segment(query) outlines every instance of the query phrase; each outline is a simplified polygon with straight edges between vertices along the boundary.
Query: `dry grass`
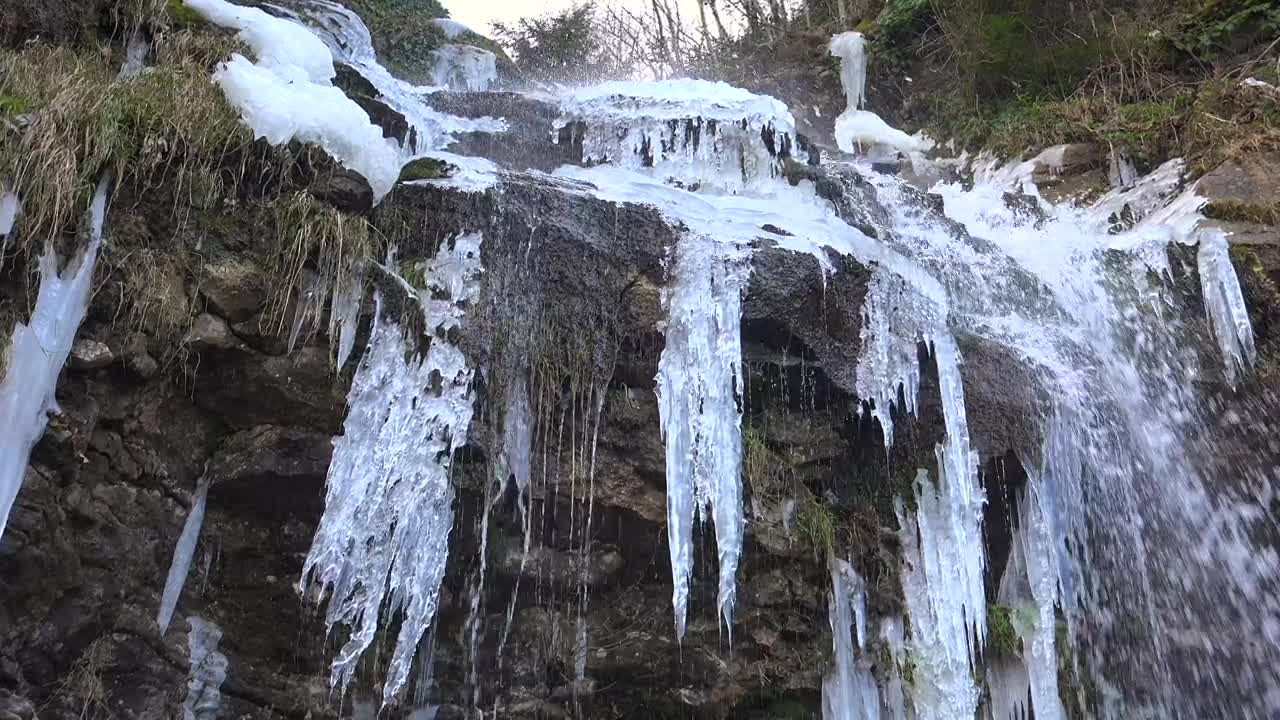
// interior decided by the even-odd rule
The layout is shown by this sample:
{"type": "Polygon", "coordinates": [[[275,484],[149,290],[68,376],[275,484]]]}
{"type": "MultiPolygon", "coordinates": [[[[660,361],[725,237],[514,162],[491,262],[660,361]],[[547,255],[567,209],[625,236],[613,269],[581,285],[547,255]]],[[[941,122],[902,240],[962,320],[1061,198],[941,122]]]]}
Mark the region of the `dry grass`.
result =
{"type": "Polygon", "coordinates": [[[289,317],[290,299],[296,289],[299,296],[297,313],[306,313],[308,304],[302,296],[306,293],[314,293],[316,311],[310,312],[303,321],[303,338],[313,335],[320,327],[321,314],[318,310],[327,298],[347,284],[360,263],[373,256],[374,243],[368,222],[362,217],[347,215],[317,200],[308,193],[300,191],[273,204],[277,234],[271,255],[273,259],[272,280],[275,291],[268,305],[268,317],[278,332],[289,317]]]}
{"type": "Polygon", "coordinates": [[[226,57],[236,45],[228,37],[183,31],[161,36],[156,46],[157,64],[136,78],[114,83],[114,72],[100,52],[39,44],[0,53],[0,95],[17,99],[28,111],[29,127],[11,134],[0,148],[0,175],[11,178],[26,207],[19,244],[52,240],[71,226],[86,206],[98,174],[107,169],[114,172],[121,185],[145,186],[163,176],[167,188],[179,193],[194,177],[211,175],[229,152],[252,142],[252,136],[209,79],[215,63],[226,57]]]}

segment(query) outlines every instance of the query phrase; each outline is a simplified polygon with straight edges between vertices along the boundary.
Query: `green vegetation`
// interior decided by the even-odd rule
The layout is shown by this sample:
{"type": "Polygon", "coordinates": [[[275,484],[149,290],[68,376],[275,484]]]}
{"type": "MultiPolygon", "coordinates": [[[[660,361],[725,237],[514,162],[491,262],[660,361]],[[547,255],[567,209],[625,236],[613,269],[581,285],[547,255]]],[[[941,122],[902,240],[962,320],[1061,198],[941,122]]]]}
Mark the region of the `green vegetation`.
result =
{"type": "Polygon", "coordinates": [[[154,174],[163,172],[178,189],[189,185],[193,178],[214,175],[213,169],[229,153],[252,142],[252,136],[225,101],[219,89],[208,80],[214,63],[228,55],[234,45],[228,38],[180,32],[165,37],[157,47],[157,66],[131,81],[113,82],[114,74],[98,52],[35,44],[18,51],[0,51],[0,96],[22,98],[31,123],[18,140],[0,146],[0,176],[11,177],[28,210],[24,218],[24,239],[52,238],[77,219],[85,207],[97,177],[104,169],[113,172],[120,183],[144,183],[154,174]]]}
{"type": "Polygon", "coordinates": [[[431,158],[418,158],[408,163],[402,168],[399,178],[400,182],[419,180],[447,178],[456,171],[456,167],[442,160],[431,158]]]}
{"type": "Polygon", "coordinates": [[[793,521],[797,536],[802,544],[811,550],[818,559],[825,559],[835,547],[836,523],[834,515],[811,494],[798,501],[793,521]]]}
{"type": "Polygon", "coordinates": [[[205,23],[203,16],[186,5],[183,0],[165,0],[165,18],[172,27],[183,28],[201,25],[205,23]]]}
{"type": "Polygon", "coordinates": [[[988,634],[987,645],[995,654],[1013,657],[1020,656],[1022,652],[1021,642],[1014,626],[1012,616],[1013,612],[1010,608],[995,604],[989,604],[987,611],[987,618],[988,634]]]}
{"type": "Polygon", "coordinates": [[[0,118],[18,115],[25,113],[29,109],[29,104],[24,98],[10,95],[0,94],[0,118]]]}

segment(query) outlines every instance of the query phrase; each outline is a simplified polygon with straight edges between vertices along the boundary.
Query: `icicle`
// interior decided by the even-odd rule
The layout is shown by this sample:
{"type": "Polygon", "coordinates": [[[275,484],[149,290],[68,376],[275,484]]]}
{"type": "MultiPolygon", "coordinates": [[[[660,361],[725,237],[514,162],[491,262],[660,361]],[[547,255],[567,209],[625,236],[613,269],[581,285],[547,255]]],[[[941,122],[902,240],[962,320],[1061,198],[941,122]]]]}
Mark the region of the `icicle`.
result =
{"type": "Polygon", "coordinates": [[[893,429],[892,411],[901,390],[906,404],[897,410],[915,415],[917,411],[920,373],[917,345],[923,337],[923,328],[935,324],[937,312],[933,303],[919,295],[896,274],[883,271],[873,275],[865,297],[863,325],[860,334],[862,347],[856,371],[856,390],[861,399],[872,401],[871,415],[881,423],[887,447],[893,444],[893,429]]]}
{"type": "Polygon", "coordinates": [[[226,657],[217,650],[223,635],[222,631],[216,624],[192,615],[188,620],[190,629],[188,634],[189,668],[187,694],[182,706],[184,720],[216,720],[221,706],[221,687],[226,677],[229,663],[226,657]]]}
{"type": "Polygon", "coordinates": [[[845,32],[832,37],[829,47],[830,53],[841,60],[841,83],[846,96],[847,109],[837,118],[834,132],[838,147],[844,152],[851,153],[858,151],[861,146],[884,146],[905,152],[923,151],[927,144],[922,137],[914,137],[892,127],[874,113],[860,109],[865,104],[867,61],[865,37],[858,32],[845,32]]]}
{"type": "Polygon", "coordinates": [[[141,28],[136,28],[131,36],[126,49],[126,58],[117,76],[117,81],[130,79],[140,74],[144,67],[146,56],[150,50],[150,45],[141,28]]]}
{"type": "Polygon", "coordinates": [[[668,527],[674,586],[673,599],[677,637],[684,637],[689,581],[692,570],[692,523],[710,508],[715,527],[720,564],[719,615],[731,631],[737,569],[744,522],[740,482],[741,444],[741,294],[751,271],[744,251],[697,236],[688,236],[680,247],[673,282],[665,300],[670,314],[656,382],[666,455],[668,527]]]}
{"type": "MultiPolygon", "coordinates": [[[[926,471],[921,470],[916,480],[918,508],[914,518],[906,516],[899,499],[896,508],[900,525],[903,559],[902,583],[905,603],[911,622],[910,652],[914,670],[912,688],[915,708],[921,720],[971,720],[977,710],[978,695],[970,669],[973,663],[970,625],[980,617],[985,625],[985,603],[980,593],[976,604],[970,593],[974,584],[982,591],[982,574],[974,578],[965,575],[972,555],[981,552],[981,544],[975,547],[959,541],[962,508],[954,507],[949,486],[955,482],[943,475],[935,488],[926,471]]],[[[939,449],[939,470],[944,471],[946,464],[939,449]]]]}
{"type": "MultiPolygon", "coordinates": [[[[0,264],[2,264],[10,236],[16,223],[17,217],[21,211],[21,203],[19,198],[9,187],[7,183],[0,183],[0,264]]],[[[4,365],[0,365],[1,371],[4,365]]]]}
{"type": "Polygon", "coordinates": [[[1237,275],[1230,259],[1228,242],[1224,232],[1215,228],[1206,228],[1199,231],[1198,267],[1206,309],[1221,351],[1226,378],[1232,387],[1236,386],[1240,373],[1253,366],[1256,360],[1256,351],[1251,323],[1237,275]]]}
{"type": "Polygon", "coordinates": [[[1108,178],[1113,189],[1123,190],[1133,187],[1139,177],[1137,169],[1132,160],[1126,155],[1113,146],[1110,151],[1109,158],[1108,178]]]}
{"type": "Polygon", "coordinates": [[[332,682],[345,688],[361,655],[373,641],[380,616],[403,615],[384,686],[383,703],[389,703],[404,686],[420,639],[434,616],[452,522],[453,491],[448,477],[454,451],[465,441],[472,414],[471,369],[461,351],[447,340],[448,332],[460,324],[467,304],[477,296],[481,235],[467,234],[445,242],[426,270],[427,289],[418,291],[426,327],[434,336],[425,356],[413,354],[396,322],[383,316],[379,296],[369,346],[353,381],[343,436],[337,438],[327,484],[326,508],[304,567],[300,590],[314,583],[320,595],[327,587],[331,592],[326,620],[331,629],[336,623],[351,627],[351,637],[334,661],[332,682]]]}
{"type": "Polygon", "coordinates": [[[848,562],[832,558],[829,563],[832,586],[829,608],[829,619],[833,635],[833,668],[823,682],[823,720],[879,720],[881,707],[879,691],[870,669],[870,663],[864,654],[867,639],[866,618],[865,582],[848,562]]]}
{"type": "Polygon", "coordinates": [[[886,720],[907,720],[915,715],[909,715],[906,691],[902,677],[901,669],[907,660],[904,633],[904,624],[901,617],[888,617],[880,620],[880,637],[889,653],[889,666],[883,669],[883,680],[881,684],[881,700],[886,720]]]}
{"type": "Polygon", "coordinates": [[[866,82],[867,64],[866,43],[864,35],[858,32],[846,32],[835,35],[830,41],[829,50],[831,55],[839,58],[841,62],[840,79],[846,97],[848,110],[856,111],[863,107],[866,97],[866,82]]]}
{"type": "Polygon", "coordinates": [[[111,182],[110,174],[104,174],[99,181],[90,206],[89,242],[81,257],[69,264],[61,276],[57,271],[57,260],[52,249],[47,249],[39,260],[41,280],[36,303],[29,325],[19,323],[14,327],[4,366],[5,374],[0,384],[0,537],[3,533],[11,509],[24,478],[30,453],[44,432],[49,414],[58,412],[55,396],[56,385],[88,306],[94,268],[101,241],[108,192],[111,182]]]}
{"type": "Polygon", "coordinates": [[[756,95],[720,82],[680,79],[657,82],[613,82],[565,91],[561,97],[561,116],[555,125],[561,128],[581,126],[584,160],[646,173],[664,182],[671,180],[706,191],[738,192],[757,180],[768,180],[781,174],[784,153],[795,134],[794,119],[784,104],[771,97],[756,95]]]}
{"type": "Polygon", "coordinates": [[[503,451],[500,457],[498,482],[503,488],[508,478],[512,478],[518,493],[518,507],[523,533],[523,540],[520,563],[506,612],[504,624],[496,652],[498,668],[500,673],[504,660],[503,652],[513,623],[521,583],[530,553],[532,537],[532,501],[530,495],[530,464],[533,426],[526,372],[522,369],[516,373],[515,379],[508,389],[504,419],[503,451]]]}
{"type": "Polygon", "coordinates": [[[365,292],[363,270],[353,268],[345,283],[341,288],[335,287],[331,305],[330,340],[337,334],[338,342],[336,362],[339,372],[343,369],[354,349],[355,339],[359,324],[359,318],[365,292]]]}
{"type": "Polygon", "coordinates": [[[161,636],[165,633],[178,603],[189,572],[201,531],[205,512],[210,479],[207,473],[201,477],[193,494],[190,510],[175,548],[157,616],[157,622],[161,636]]]}
{"type": "Polygon", "coordinates": [[[1063,720],[1066,715],[1058,693],[1055,610],[1059,590],[1057,553],[1054,546],[1054,533],[1049,515],[1043,506],[1040,483],[1037,478],[1029,478],[1028,491],[1023,497],[1021,525],[1015,535],[1015,542],[1021,542],[1021,555],[1035,610],[1028,619],[1016,611],[1013,616],[1014,629],[1022,640],[1034,714],[1037,720],[1063,720]]]}

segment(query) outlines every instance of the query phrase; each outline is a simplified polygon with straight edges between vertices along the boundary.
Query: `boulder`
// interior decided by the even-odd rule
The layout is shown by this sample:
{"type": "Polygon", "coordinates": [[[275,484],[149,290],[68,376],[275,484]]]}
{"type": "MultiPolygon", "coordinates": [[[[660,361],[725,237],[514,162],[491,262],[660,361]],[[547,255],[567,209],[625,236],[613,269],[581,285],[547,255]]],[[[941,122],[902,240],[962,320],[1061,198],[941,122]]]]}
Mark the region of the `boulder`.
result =
{"type": "Polygon", "coordinates": [[[208,351],[229,350],[241,345],[224,319],[208,313],[202,313],[196,319],[184,339],[185,343],[198,352],[208,351]]]}
{"type": "Polygon", "coordinates": [[[373,193],[369,183],[364,177],[355,171],[339,167],[333,167],[317,176],[309,188],[310,193],[318,199],[346,213],[361,214],[369,212],[373,205],[373,193]]]}
{"type": "Polygon", "coordinates": [[[111,364],[115,360],[115,355],[105,343],[86,338],[76,341],[72,348],[68,363],[72,369],[81,370],[89,370],[101,368],[111,364]]]}
{"type": "Polygon", "coordinates": [[[240,323],[254,316],[264,304],[269,292],[269,282],[260,265],[240,258],[226,257],[212,259],[201,267],[199,278],[199,292],[204,297],[208,309],[230,323],[240,323]]]}

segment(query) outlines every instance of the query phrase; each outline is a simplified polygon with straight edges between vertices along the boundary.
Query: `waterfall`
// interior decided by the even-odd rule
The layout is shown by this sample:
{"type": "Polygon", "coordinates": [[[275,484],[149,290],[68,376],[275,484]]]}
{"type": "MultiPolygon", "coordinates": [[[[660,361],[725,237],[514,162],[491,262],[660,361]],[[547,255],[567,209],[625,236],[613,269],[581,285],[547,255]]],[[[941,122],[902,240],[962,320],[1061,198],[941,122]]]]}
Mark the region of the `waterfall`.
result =
{"type": "Polygon", "coordinates": [[[864,580],[846,561],[832,558],[829,562],[832,585],[829,606],[829,619],[833,636],[834,666],[823,682],[823,720],[881,720],[881,700],[878,686],[870,668],[870,663],[865,656],[867,640],[867,616],[864,580]],[[856,637],[856,651],[853,638],[856,637]]]}
{"type": "MultiPolygon", "coordinates": [[[[849,155],[822,168],[824,181],[850,194],[843,203],[818,194],[810,180],[783,182],[796,141],[794,118],[782,103],[719,83],[691,80],[610,83],[558,91],[560,139],[582,144],[584,164],[539,177],[566,194],[651,206],[675,229],[663,296],[665,340],[656,380],[664,452],[676,638],[686,636],[696,521],[713,521],[719,565],[717,616],[731,632],[745,527],[741,481],[743,386],[741,316],[756,245],[809,254],[828,273],[847,255],[870,271],[862,313],[855,394],[882,429],[886,448],[895,442],[894,411],[915,415],[920,404],[922,343],[936,365],[945,436],[914,482],[915,497],[897,501],[905,617],[878,618],[889,663],[870,662],[865,585],[847,562],[831,563],[834,669],[823,685],[824,718],[875,717],[969,720],[978,713],[983,679],[996,715],[1027,713],[1049,720],[1065,714],[1057,690],[1057,612],[1063,613],[1072,651],[1105,697],[1101,717],[1172,716],[1204,710],[1202,698],[1238,697],[1241,717],[1264,717],[1280,688],[1268,671],[1280,662],[1280,557],[1250,540],[1269,520],[1258,504],[1269,467],[1242,472],[1236,487],[1213,482],[1213,440],[1198,432],[1207,417],[1196,381],[1221,373],[1228,386],[1239,385],[1257,353],[1224,233],[1204,225],[1194,188],[1181,192],[1183,167],[1175,162],[1137,179],[1123,158],[1115,158],[1116,188],[1090,210],[1055,206],[1037,197],[1032,177],[1037,166],[1061,167],[1064,149],[1054,147],[1029,162],[974,167],[974,186],[940,183],[941,214],[900,179],[872,171],[867,159],[924,147],[865,109],[867,45],[856,32],[832,39],[848,106],[836,123],[836,143],[849,155]],[[963,385],[968,342],[1006,352],[1031,380],[1026,423],[1040,441],[1022,449],[1029,478],[1007,577],[1019,584],[1021,663],[987,662],[986,570],[979,458],[963,385]],[[1169,243],[1197,246],[1194,264],[1205,307],[1185,316],[1171,310],[1169,243]],[[878,211],[852,221],[859,192],[874,195],[878,211]],[[1011,208],[1009,191],[1026,191],[1029,201],[1011,208]],[[1188,629],[1220,636],[1186,642],[1188,629]],[[1218,355],[1200,357],[1206,340],[1218,355]]],[[[452,459],[471,425],[473,367],[454,338],[479,290],[481,237],[464,232],[445,241],[425,270],[427,288],[410,287],[391,265],[367,268],[409,299],[410,316],[389,312],[386,286],[376,294],[372,333],[348,397],[350,409],[329,471],[325,513],[304,567],[302,588],[328,597],[327,623],[352,632],[333,665],[332,683],[345,689],[381,627],[399,622],[383,687],[383,704],[398,698],[435,616],[453,519],[452,459]],[[432,339],[427,349],[412,342],[419,318],[432,339]]],[[[315,142],[367,177],[381,197],[412,152],[382,139],[363,112],[329,84],[335,58],[356,67],[420,134],[424,156],[448,159],[461,174],[425,182],[466,192],[489,191],[504,180],[494,164],[445,152],[455,133],[504,131],[502,120],[451,118],[425,106],[421,89],[392,77],[375,59],[367,29],[353,13],[325,0],[307,0],[293,22],[213,0],[186,0],[216,22],[238,29],[259,58],[231,58],[216,77],[252,127],[275,143],[294,137],[315,142]]],[[[522,363],[507,390],[500,451],[485,499],[480,570],[472,597],[470,680],[478,706],[485,551],[494,492],[514,476],[525,531],[521,575],[531,546],[529,369],[522,363]]],[[[592,486],[584,521],[569,517],[570,549],[582,552],[573,676],[586,679],[592,486]]],[[[333,298],[339,366],[351,355],[364,287],[360,279],[333,298]]],[[[491,82],[488,59],[450,58],[437,82],[479,90],[491,82]]],[[[598,429],[604,389],[592,387],[583,406],[594,404],[598,429]]],[[[516,608],[513,591],[499,645],[504,646],[516,608]]]]}
{"type": "Polygon", "coordinates": [[[435,614],[453,517],[453,492],[449,472],[454,451],[464,442],[472,415],[471,369],[461,351],[447,340],[478,292],[481,236],[469,233],[445,241],[425,271],[426,287],[419,290],[396,278],[411,302],[421,306],[423,323],[433,337],[425,353],[409,344],[400,326],[383,311],[381,294],[377,295],[373,333],[353,381],[343,436],[337,438],[327,483],[326,508],[303,570],[302,591],[314,582],[319,593],[330,590],[327,624],[350,626],[352,635],[333,663],[333,684],[346,687],[360,658],[373,641],[381,617],[404,613],[383,690],[384,703],[390,703],[405,685],[420,640],[435,614]]]}

